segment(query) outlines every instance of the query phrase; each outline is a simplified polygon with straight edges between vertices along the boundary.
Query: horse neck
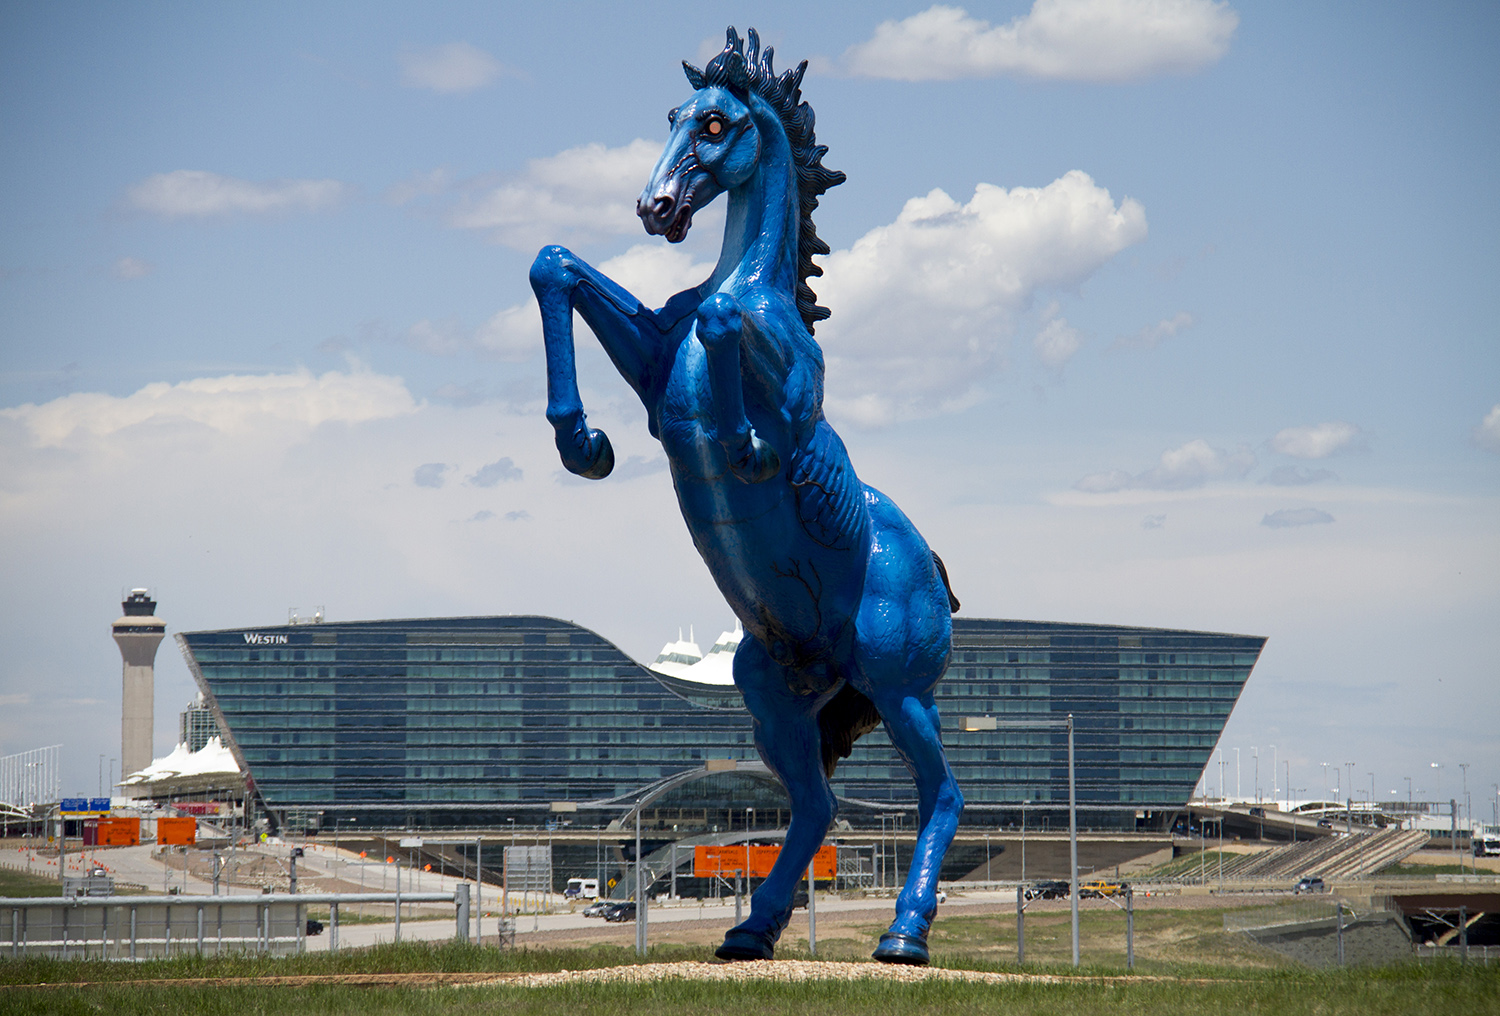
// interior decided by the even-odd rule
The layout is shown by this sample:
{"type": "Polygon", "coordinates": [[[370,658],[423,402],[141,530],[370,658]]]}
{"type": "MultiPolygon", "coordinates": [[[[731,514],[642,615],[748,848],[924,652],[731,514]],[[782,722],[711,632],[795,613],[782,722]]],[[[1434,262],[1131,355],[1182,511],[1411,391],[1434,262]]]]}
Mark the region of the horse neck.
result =
{"type": "Polygon", "coordinates": [[[728,287],[763,285],[795,291],[800,204],[790,146],[776,116],[768,110],[757,110],[756,120],[764,143],[755,173],[742,185],[730,192],[721,256],[710,282],[710,293],[728,287]]]}

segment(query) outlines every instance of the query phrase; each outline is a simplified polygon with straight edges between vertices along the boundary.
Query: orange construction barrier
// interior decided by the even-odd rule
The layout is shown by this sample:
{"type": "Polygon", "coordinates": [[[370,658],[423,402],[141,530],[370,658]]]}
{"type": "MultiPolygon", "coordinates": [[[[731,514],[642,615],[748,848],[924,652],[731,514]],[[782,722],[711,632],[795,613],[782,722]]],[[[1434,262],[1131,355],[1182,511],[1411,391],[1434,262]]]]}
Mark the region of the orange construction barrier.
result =
{"type": "MultiPolygon", "coordinates": [[[[696,877],[731,876],[737,869],[749,877],[760,878],[767,877],[781,850],[781,845],[743,845],[695,846],[693,874],[696,877]]],[[[814,876],[820,880],[830,880],[836,876],[836,846],[830,844],[820,848],[813,860],[814,876]]]]}
{"type": "Polygon", "coordinates": [[[194,845],[196,838],[196,818],[189,816],[180,817],[162,817],[157,819],[157,843],[167,845],[194,845]]]}

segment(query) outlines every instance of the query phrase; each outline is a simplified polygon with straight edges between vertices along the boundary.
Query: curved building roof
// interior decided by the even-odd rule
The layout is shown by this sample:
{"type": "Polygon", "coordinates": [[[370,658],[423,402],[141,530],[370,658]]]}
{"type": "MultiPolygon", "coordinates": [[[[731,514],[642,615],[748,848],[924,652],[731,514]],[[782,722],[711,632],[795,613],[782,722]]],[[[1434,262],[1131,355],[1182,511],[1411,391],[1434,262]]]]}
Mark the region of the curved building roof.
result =
{"type": "MultiPolygon", "coordinates": [[[[547,811],[556,800],[582,805],[619,799],[689,769],[756,758],[750,719],[735,687],[654,673],[592,630],[538,615],[368,621],[225,629],[176,636],[233,754],[272,811],[379,812],[399,824],[401,815],[419,815],[429,827],[547,811]]],[[[948,756],[966,797],[968,820],[989,823],[1026,800],[1038,807],[1066,801],[1065,736],[1056,730],[986,730],[983,718],[1076,715],[1079,803],[1121,823],[1141,812],[1175,812],[1188,799],[1265,640],[1259,637],[1095,625],[955,618],[953,662],[937,690],[948,756]]],[[[864,738],[834,776],[834,789],[842,798],[898,807],[912,803],[913,784],[881,730],[864,738]]],[[[774,804],[739,800],[743,788],[726,773],[726,780],[699,780],[677,805],[704,812],[774,804]]]]}

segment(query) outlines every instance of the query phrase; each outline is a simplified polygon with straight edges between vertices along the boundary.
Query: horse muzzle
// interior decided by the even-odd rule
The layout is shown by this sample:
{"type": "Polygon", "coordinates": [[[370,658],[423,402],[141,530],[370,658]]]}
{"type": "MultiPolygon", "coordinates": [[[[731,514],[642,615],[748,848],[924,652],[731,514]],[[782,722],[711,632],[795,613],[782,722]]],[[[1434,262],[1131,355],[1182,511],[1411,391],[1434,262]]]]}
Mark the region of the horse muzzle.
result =
{"type": "MultiPolygon", "coordinates": [[[[654,196],[643,194],[637,203],[637,213],[649,235],[664,235],[670,243],[679,243],[685,238],[691,226],[693,210],[690,192],[680,195],[674,193],[658,191],[654,196]]],[[[673,187],[672,191],[680,191],[681,187],[673,187]]]]}

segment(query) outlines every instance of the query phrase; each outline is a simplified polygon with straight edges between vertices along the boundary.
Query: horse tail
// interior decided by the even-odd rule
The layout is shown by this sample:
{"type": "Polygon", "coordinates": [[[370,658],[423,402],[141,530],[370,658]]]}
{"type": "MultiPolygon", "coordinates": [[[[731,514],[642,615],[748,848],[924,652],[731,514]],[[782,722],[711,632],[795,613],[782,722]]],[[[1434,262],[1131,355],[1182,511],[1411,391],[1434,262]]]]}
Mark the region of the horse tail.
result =
{"type": "Polygon", "coordinates": [[[950,613],[957,613],[961,607],[960,602],[953,593],[949,577],[943,562],[936,552],[932,552],[931,555],[948,597],[950,613]]]}

